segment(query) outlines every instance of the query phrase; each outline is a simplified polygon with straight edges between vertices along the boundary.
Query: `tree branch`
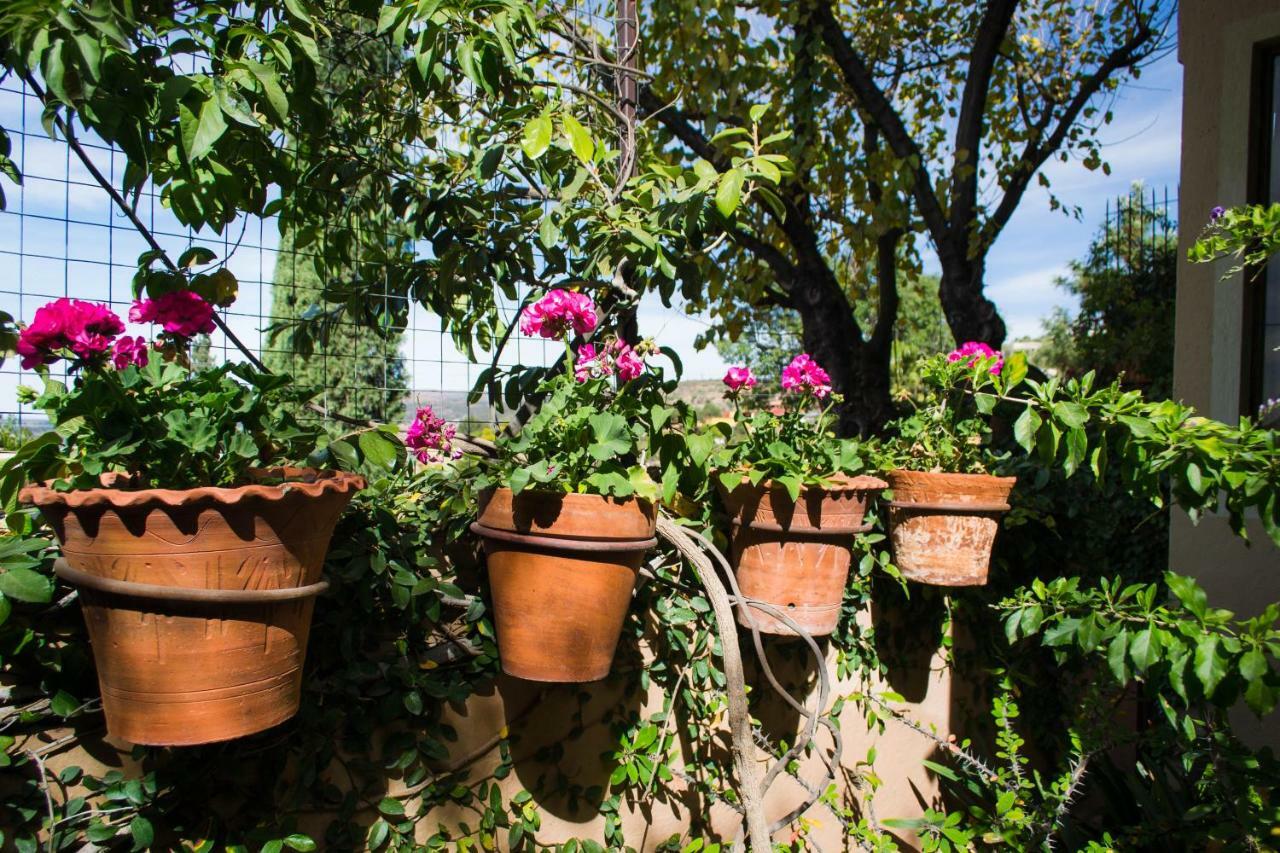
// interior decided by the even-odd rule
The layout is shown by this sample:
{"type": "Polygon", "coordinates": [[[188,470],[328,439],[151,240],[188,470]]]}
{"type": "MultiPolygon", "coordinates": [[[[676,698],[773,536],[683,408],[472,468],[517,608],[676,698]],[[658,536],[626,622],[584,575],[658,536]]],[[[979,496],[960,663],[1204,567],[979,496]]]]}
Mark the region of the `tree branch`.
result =
{"type": "Polygon", "coordinates": [[[908,162],[913,172],[912,192],[926,225],[936,241],[947,232],[947,222],[941,204],[936,195],[923,155],[903,120],[879,86],[862,55],[854,48],[836,18],[830,0],[816,0],[813,17],[845,82],[869,117],[877,125],[896,156],[908,162]]]}
{"type": "Polygon", "coordinates": [[[989,93],[994,66],[1018,5],[1017,0],[988,0],[971,50],[956,129],[953,157],[950,220],[953,233],[962,232],[975,218],[978,196],[978,166],[989,93]]]}
{"type": "Polygon", "coordinates": [[[743,228],[735,227],[730,231],[730,239],[754,255],[771,269],[784,291],[788,290],[797,272],[794,264],[778,249],[743,228]]]}
{"type": "Polygon", "coordinates": [[[1159,41],[1158,33],[1144,20],[1130,39],[1110,53],[1107,58],[1083,83],[1058,120],[1052,132],[1045,138],[1043,132],[1051,122],[1052,110],[1047,110],[1039,126],[1040,132],[1033,134],[1012,173],[1003,197],[984,227],[983,242],[989,245],[1008,223],[1035,174],[1051,155],[1060,148],[1083,110],[1111,76],[1119,70],[1134,67],[1150,54],[1159,41]]]}

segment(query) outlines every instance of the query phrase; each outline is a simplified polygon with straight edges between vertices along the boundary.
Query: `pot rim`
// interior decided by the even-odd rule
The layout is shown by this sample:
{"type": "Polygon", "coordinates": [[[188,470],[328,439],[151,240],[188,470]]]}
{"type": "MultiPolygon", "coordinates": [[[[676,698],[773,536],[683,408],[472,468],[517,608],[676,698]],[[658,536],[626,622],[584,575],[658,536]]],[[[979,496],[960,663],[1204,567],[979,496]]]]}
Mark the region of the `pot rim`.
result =
{"type": "Polygon", "coordinates": [[[623,505],[634,502],[640,504],[642,508],[646,505],[650,508],[656,507],[655,502],[633,494],[623,497],[586,492],[561,492],[544,489],[538,489],[531,486],[524,489],[517,495],[513,491],[509,485],[495,485],[485,489],[482,494],[483,498],[490,498],[499,491],[512,492],[512,501],[519,500],[527,494],[533,499],[537,497],[553,498],[557,497],[567,500],[595,500],[618,505],[623,505]]]}
{"type": "Polygon", "coordinates": [[[260,479],[279,477],[286,481],[269,485],[258,483],[235,487],[197,487],[189,489],[140,489],[132,490],[108,487],[65,491],[53,490],[47,483],[26,485],[19,493],[20,501],[40,508],[62,506],[72,509],[107,507],[122,509],[159,505],[175,507],[207,503],[231,506],[250,500],[280,501],[290,494],[300,493],[313,498],[328,494],[346,495],[364,488],[367,481],[358,475],[342,471],[281,466],[250,470],[251,476],[260,479]]]}
{"type": "Polygon", "coordinates": [[[930,470],[926,471],[907,468],[897,468],[885,473],[891,482],[894,477],[900,477],[904,475],[915,476],[958,478],[968,479],[972,482],[983,480],[1005,483],[1016,483],[1018,478],[1014,476],[1003,476],[981,473],[965,473],[930,470]]]}
{"type": "MultiPolygon", "coordinates": [[[[887,481],[881,477],[869,474],[848,475],[838,474],[828,478],[834,485],[830,487],[825,487],[815,484],[802,484],[800,493],[819,492],[827,494],[851,492],[871,492],[882,491],[890,487],[887,481]]],[[[722,484],[717,483],[727,494],[745,486],[763,491],[771,491],[777,489],[785,491],[785,487],[780,486],[774,479],[766,479],[755,485],[751,484],[745,472],[743,478],[732,490],[724,489],[722,484]]]]}

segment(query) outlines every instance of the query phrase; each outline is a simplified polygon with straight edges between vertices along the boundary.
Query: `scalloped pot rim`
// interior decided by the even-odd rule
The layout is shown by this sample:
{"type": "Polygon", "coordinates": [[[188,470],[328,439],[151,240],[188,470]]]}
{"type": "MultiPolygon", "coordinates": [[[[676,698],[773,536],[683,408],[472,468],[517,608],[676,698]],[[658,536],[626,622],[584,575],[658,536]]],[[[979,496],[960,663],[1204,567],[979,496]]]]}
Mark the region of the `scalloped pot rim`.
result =
{"type": "Polygon", "coordinates": [[[109,487],[58,492],[44,483],[25,486],[18,495],[22,502],[41,507],[62,505],[72,509],[102,506],[109,506],[120,509],[159,504],[174,507],[205,503],[232,505],[251,499],[278,501],[291,494],[301,493],[315,498],[327,493],[342,494],[363,489],[366,483],[363,477],[346,472],[297,468],[256,469],[253,475],[262,479],[281,477],[286,481],[276,484],[252,484],[236,487],[200,487],[182,490],[168,489],[141,489],[133,490],[109,487]]]}
{"type": "MultiPolygon", "coordinates": [[[[881,491],[890,487],[885,479],[874,475],[864,474],[857,475],[836,475],[828,479],[832,482],[832,486],[826,488],[813,484],[807,484],[802,486],[801,492],[817,491],[828,493],[863,492],[881,491]]],[[[743,478],[733,490],[734,491],[745,486],[763,491],[784,488],[773,479],[762,480],[758,485],[752,486],[747,475],[743,473],[743,478]]]]}

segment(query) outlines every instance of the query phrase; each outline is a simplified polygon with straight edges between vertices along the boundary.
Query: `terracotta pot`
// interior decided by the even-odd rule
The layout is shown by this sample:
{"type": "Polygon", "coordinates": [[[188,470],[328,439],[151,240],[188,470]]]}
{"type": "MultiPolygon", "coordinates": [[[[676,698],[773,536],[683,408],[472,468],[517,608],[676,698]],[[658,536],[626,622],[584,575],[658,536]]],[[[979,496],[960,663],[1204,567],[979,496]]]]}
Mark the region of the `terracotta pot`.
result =
{"type": "Polygon", "coordinates": [[[614,500],[594,495],[525,491],[517,496],[503,487],[484,497],[479,518],[470,528],[483,539],[492,594],[496,637],[504,672],[531,681],[572,683],[597,681],[608,676],[643,555],[655,545],[656,509],[650,502],[637,499],[614,500]]]}
{"type": "Polygon", "coordinates": [[[287,477],[286,483],[183,490],[103,488],[59,493],[43,486],[27,486],[20,498],[39,508],[63,545],[56,571],[78,589],[97,667],[108,731],[129,742],[152,745],[191,745],[226,740],[262,731],[293,717],[299,705],[301,674],[315,596],[328,586],[319,576],[335,523],[363,479],[350,474],[290,469],[257,472],[260,479],[287,477]]]}
{"type": "MultiPolygon", "coordinates": [[[[843,478],[836,489],[803,488],[798,502],[793,501],[784,487],[766,481],[754,486],[747,481],[722,497],[732,519],[731,560],[742,595],[775,605],[812,636],[826,636],[837,627],[852,558],[853,536],[867,530],[863,520],[869,502],[888,484],[874,476],[843,478]]],[[[762,632],[793,637],[797,633],[779,619],[755,607],[750,615],[762,632]]],[[[738,623],[750,628],[750,618],[739,608],[738,623]]]]}
{"type": "Polygon", "coordinates": [[[958,474],[896,470],[887,475],[894,496],[889,505],[890,536],[896,565],[906,578],[928,584],[946,586],[981,586],[987,583],[991,553],[1001,515],[1009,509],[1008,498],[1017,478],[974,474],[958,474]]]}

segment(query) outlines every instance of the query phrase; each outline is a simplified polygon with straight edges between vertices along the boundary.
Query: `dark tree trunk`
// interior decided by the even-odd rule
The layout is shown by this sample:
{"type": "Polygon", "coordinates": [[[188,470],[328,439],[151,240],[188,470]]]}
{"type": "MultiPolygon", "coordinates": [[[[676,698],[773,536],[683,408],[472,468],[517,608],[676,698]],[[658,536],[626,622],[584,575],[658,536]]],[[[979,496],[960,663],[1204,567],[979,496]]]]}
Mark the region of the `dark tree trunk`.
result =
{"type": "Polygon", "coordinates": [[[889,384],[889,347],[873,348],[865,341],[848,301],[835,282],[832,273],[824,266],[820,268],[800,268],[791,288],[791,300],[802,321],[802,343],[805,350],[830,374],[834,391],[844,398],[835,410],[837,435],[847,437],[870,434],[881,428],[893,415],[889,384]]]}
{"type": "Polygon", "coordinates": [[[984,294],[985,257],[970,260],[963,250],[939,250],[939,257],[942,268],[940,287],[940,299],[948,324],[957,344],[977,340],[998,349],[1004,343],[1007,332],[1006,327],[995,306],[984,294]]]}

